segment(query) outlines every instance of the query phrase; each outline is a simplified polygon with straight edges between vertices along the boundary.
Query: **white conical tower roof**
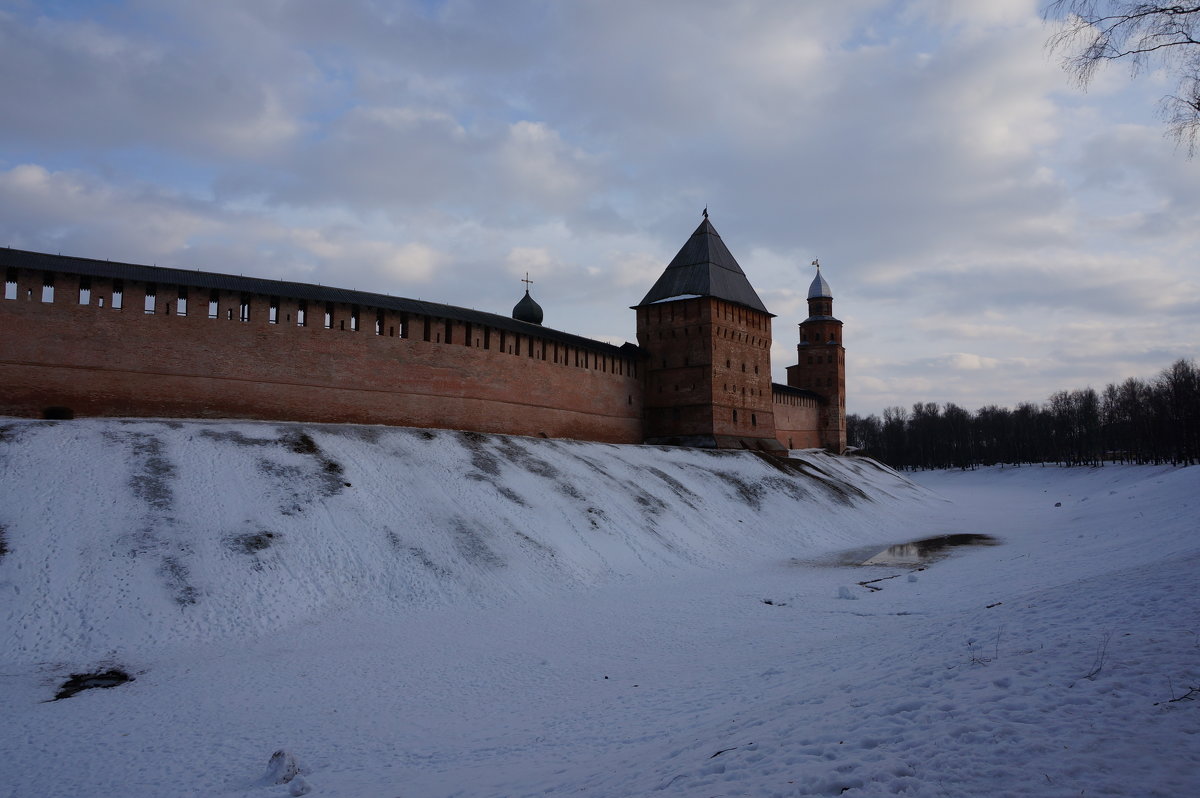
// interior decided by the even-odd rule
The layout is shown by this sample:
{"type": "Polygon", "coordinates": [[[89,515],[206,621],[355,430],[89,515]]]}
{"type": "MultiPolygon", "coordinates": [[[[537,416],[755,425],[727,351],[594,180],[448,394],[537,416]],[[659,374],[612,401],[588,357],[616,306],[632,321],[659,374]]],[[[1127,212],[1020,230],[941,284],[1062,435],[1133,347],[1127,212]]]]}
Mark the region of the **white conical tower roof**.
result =
{"type": "Polygon", "coordinates": [[[808,295],[808,299],[821,298],[832,298],[831,290],[827,282],[823,277],[821,273],[820,266],[814,262],[817,267],[817,273],[809,288],[808,295]]]}

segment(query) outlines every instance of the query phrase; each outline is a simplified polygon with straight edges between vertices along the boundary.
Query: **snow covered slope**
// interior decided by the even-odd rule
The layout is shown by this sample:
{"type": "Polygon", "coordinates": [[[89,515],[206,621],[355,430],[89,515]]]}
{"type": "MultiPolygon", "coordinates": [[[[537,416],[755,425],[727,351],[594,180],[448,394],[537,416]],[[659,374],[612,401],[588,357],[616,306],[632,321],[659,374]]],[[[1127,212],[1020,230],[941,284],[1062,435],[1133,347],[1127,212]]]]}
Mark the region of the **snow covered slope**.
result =
{"type": "Polygon", "coordinates": [[[1193,794],[1200,765],[1200,467],[1003,468],[919,474],[920,487],[872,463],[800,452],[803,463],[783,467],[750,455],[354,427],[91,420],[0,424],[0,795],[15,798],[118,796],[441,798],[540,796],[1180,796],[1193,794]],[[998,541],[920,564],[858,565],[884,545],[951,533],[987,534],[998,541]],[[51,702],[68,674],[124,667],[134,681],[51,702]]]}
{"type": "Polygon", "coordinates": [[[488,605],[514,595],[809,553],[888,539],[885,504],[926,493],[873,461],[840,459],[809,451],[787,465],[748,453],[621,446],[442,431],[337,425],[82,420],[69,422],[8,422],[0,431],[0,518],[9,551],[0,565],[0,657],[9,662],[83,662],[114,653],[137,655],[186,643],[249,636],[319,618],[344,607],[379,606],[397,611],[446,604],[488,605]]]}

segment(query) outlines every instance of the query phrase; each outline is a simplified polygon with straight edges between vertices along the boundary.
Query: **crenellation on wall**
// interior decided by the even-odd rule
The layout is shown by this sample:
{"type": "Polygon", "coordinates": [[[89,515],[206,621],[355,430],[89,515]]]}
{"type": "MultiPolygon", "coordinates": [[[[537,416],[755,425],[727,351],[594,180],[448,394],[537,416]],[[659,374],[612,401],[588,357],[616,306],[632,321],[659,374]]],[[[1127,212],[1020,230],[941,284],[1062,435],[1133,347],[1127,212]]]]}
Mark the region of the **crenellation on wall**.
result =
{"type": "Polygon", "coordinates": [[[53,272],[54,302],[41,302],[45,271],[16,269],[16,298],[0,301],[0,334],[9,342],[0,361],[0,405],[6,413],[37,416],[50,407],[67,407],[79,415],[141,415],[315,420],[459,428],[623,442],[641,442],[641,391],[630,356],[604,355],[583,373],[549,360],[550,342],[539,336],[508,333],[510,340],[523,344],[519,358],[500,351],[494,326],[343,302],[318,303],[314,314],[313,301],[279,296],[277,320],[271,322],[272,295],[186,286],[187,312],[179,316],[177,284],[53,272]],[[414,340],[411,329],[428,321],[450,332],[450,344],[414,340]],[[88,304],[79,304],[79,285],[85,278],[89,284],[88,304]],[[110,299],[119,284],[123,306],[113,308],[110,299]],[[307,304],[307,323],[299,326],[297,312],[307,304]],[[153,291],[153,314],[146,310],[147,287],[153,291]],[[216,296],[216,318],[210,318],[209,300],[216,296]],[[383,313],[384,335],[377,332],[378,313],[383,313]]]}

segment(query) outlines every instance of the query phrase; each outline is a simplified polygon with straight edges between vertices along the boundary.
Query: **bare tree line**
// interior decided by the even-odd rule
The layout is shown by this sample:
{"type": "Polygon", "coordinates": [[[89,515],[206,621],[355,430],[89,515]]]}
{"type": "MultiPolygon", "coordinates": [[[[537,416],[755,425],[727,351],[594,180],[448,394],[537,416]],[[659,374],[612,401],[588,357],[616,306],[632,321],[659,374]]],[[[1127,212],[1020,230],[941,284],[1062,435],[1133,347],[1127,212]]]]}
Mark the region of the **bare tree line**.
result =
{"type": "Polygon", "coordinates": [[[1200,463],[1200,369],[1193,360],[1180,359],[1149,381],[1131,378],[1098,392],[1091,388],[1057,391],[1043,404],[1021,403],[1014,409],[990,405],[972,413],[955,404],[915,403],[910,411],[898,406],[885,409],[882,417],[847,415],[848,442],[895,468],[967,468],[998,464],[1055,463],[1070,465],[1099,465],[1108,462],[1190,465],[1200,463]]]}

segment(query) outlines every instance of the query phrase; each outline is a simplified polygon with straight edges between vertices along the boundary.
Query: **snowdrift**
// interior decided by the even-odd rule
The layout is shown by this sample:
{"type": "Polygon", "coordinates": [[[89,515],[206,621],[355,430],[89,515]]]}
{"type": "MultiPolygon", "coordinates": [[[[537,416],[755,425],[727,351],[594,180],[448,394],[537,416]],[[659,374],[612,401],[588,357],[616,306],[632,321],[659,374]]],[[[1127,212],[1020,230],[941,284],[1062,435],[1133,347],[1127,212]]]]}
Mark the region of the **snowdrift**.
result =
{"type": "Polygon", "coordinates": [[[89,419],[66,422],[10,421],[0,427],[0,598],[0,657],[9,662],[90,662],[103,656],[141,654],[179,645],[248,637],[312,620],[349,607],[383,607],[399,612],[432,606],[493,604],[509,597],[634,578],[800,557],[877,542],[895,542],[886,525],[892,507],[928,492],[873,461],[802,451],[783,462],[747,453],[610,445],[445,431],[360,426],[89,419]]]}
{"type": "Polygon", "coordinates": [[[873,463],[802,451],[785,463],[739,454],[368,427],[87,420],[68,423],[0,421],[0,742],[5,776],[0,794],[17,798],[192,795],[213,798],[312,796],[479,798],[696,796],[1191,795],[1199,762],[1200,665],[1197,656],[1200,467],[1006,468],[916,474],[919,487],[873,463]],[[919,564],[862,564],[884,545],[965,532],[996,540],[919,564]]]}

